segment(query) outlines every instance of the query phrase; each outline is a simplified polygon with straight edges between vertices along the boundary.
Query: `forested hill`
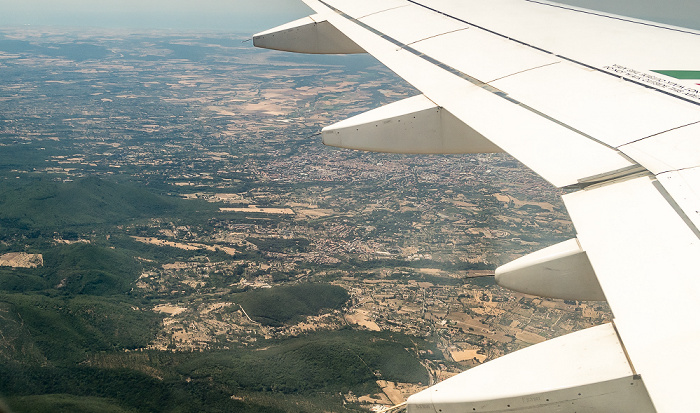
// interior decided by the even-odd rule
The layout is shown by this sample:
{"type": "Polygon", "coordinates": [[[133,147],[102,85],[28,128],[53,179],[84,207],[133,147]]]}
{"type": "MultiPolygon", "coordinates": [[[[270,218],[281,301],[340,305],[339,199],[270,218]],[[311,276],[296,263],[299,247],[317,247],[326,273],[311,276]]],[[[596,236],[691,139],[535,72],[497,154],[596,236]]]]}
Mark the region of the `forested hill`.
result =
{"type": "Polygon", "coordinates": [[[39,232],[43,234],[52,234],[57,231],[74,231],[86,228],[94,229],[98,225],[127,223],[133,220],[167,215],[174,216],[186,215],[198,210],[213,211],[217,208],[210,203],[195,201],[187,201],[154,193],[139,185],[127,182],[121,183],[97,177],[80,178],[73,181],[57,181],[44,176],[26,177],[15,179],[6,175],[0,187],[0,229],[39,232]]]}
{"type": "Polygon", "coordinates": [[[317,315],[323,310],[340,309],[348,300],[350,296],[344,288],[327,284],[312,284],[307,283],[301,284],[275,287],[268,289],[260,289],[232,295],[231,299],[243,307],[247,314],[255,320],[265,325],[280,326],[285,323],[301,321],[306,315],[317,315]]]}

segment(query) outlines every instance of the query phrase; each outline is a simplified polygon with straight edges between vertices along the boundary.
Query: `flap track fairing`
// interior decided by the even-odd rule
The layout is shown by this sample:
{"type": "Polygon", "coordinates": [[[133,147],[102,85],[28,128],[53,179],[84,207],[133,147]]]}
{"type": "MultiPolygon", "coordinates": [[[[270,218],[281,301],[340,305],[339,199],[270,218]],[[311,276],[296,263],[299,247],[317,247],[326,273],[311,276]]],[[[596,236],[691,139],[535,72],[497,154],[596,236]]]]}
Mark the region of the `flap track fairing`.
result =
{"type": "Polygon", "coordinates": [[[583,301],[587,300],[604,301],[605,297],[591,264],[585,252],[580,246],[576,238],[554,245],[519,258],[496,269],[496,282],[502,287],[528,294],[552,298],[583,301]]]}
{"type": "Polygon", "coordinates": [[[359,46],[325,19],[316,14],[277,27],[254,35],[253,42],[256,47],[299,53],[314,54],[348,54],[365,53],[364,49],[359,46]]]}
{"type": "Polygon", "coordinates": [[[439,107],[423,95],[417,95],[361,114],[322,129],[323,143],[330,146],[375,152],[414,154],[454,154],[502,152],[501,149],[443,108],[439,107]]]}

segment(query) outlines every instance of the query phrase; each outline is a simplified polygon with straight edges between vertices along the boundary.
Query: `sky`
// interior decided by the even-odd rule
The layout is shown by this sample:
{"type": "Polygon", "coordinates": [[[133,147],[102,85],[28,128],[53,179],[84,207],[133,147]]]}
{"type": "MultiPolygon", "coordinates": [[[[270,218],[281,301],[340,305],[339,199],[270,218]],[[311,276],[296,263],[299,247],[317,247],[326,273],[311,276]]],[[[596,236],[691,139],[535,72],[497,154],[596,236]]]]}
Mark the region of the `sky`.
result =
{"type": "Polygon", "coordinates": [[[556,0],[560,3],[569,4],[589,9],[604,11],[609,13],[632,17],[700,30],[700,1],[696,0],[556,0]]]}
{"type": "Polygon", "coordinates": [[[245,33],[251,33],[264,30],[311,14],[311,10],[298,0],[110,0],[0,0],[0,26],[32,25],[37,26],[58,26],[157,29],[192,30],[218,30],[245,33]]]}
{"type": "MultiPolygon", "coordinates": [[[[300,0],[67,0],[0,0],[0,26],[14,26],[18,25],[126,28],[190,30],[217,30],[241,33],[255,33],[312,13],[300,0]]],[[[603,11],[693,28],[700,30],[700,1],[696,0],[558,0],[560,2],[603,11]]]]}

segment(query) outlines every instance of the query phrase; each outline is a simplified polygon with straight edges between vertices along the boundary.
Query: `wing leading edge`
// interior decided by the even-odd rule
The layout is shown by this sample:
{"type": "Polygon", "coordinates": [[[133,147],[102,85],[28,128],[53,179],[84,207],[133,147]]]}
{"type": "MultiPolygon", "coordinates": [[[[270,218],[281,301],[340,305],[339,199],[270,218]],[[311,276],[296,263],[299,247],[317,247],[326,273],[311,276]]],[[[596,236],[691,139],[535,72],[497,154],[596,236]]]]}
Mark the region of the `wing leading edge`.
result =
{"type": "MultiPolygon", "coordinates": [[[[615,317],[613,324],[571,334],[507,356],[461,374],[409,398],[409,411],[513,411],[587,411],[674,412],[695,410],[695,373],[700,367],[700,359],[692,355],[700,336],[700,324],[693,315],[700,313],[700,117],[700,55],[686,51],[700,49],[700,32],[534,0],[303,0],[317,13],[310,19],[292,26],[303,33],[278,37],[281,50],[308,51],[302,43],[328,35],[332,41],[313,41],[325,45],[324,53],[368,52],[424,94],[324,128],[324,143],[356,149],[408,153],[508,152],[554,185],[568,190],[564,200],[577,232],[577,238],[519,259],[496,270],[501,284],[525,292],[562,298],[607,299],[615,317]],[[542,387],[532,386],[532,372],[547,378],[542,387]],[[585,369],[572,358],[585,358],[585,369]]],[[[257,46],[269,47],[269,35],[291,30],[289,25],[255,36],[257,46]]]]}

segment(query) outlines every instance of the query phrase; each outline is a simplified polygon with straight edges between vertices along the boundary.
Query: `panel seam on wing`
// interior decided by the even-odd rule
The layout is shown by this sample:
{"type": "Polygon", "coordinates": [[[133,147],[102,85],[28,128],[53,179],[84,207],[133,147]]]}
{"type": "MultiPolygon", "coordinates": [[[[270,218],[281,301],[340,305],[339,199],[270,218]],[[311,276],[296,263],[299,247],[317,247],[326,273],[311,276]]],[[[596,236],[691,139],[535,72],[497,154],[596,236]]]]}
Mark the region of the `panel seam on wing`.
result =
{"type": "Polygon", "coordinates": [[[621,145],[617,146],[618,149],[624,146],[633,144],[659,135],[683,128],[693,125],[698,124],[700,124],[700,121],[695,121],[697,122],[693,122],[686,124],[682,125],[649,135],[644,137],[627,142],[621,145]]]}
{"type": "Polygon", "coordinates": [[[545,53],[551,54],[556,56],[556,54],[547,50],[538,47],[508,36],[503,34],[476,24],[467,21],[459,18],[455,16],[442,12],[436,9],[421,3],[415,0],[406,0],[411,3],[447,17],[458,21],[463,23],[480,29],[492,34],[506,39],[528,47],[532,48],[545,53]]]}
{"type": "MultiPolygon", "coordinates": [[[[506,93],[492,86],[488,83],[473,77],[455,68],[445,64],[428,55],[424,54],[410,46],[356,19],[322,0],[319,0],[320,3],[363,28],[406,51],[442,69],[467,81],[478,87],[517,105],[526,110],[545,119],[569,130],[618,153],[624,156],[618,149],[580,130],[558,120],[542,112],[511,97],[506,93]]],[[[429,7],[420,5],[412,0],[407,1],[414,3],[432,10],[429,7]]],[[[444,14],[438,11],[437,13],[444,14]]]]}
{"type": "Polygon", "coordinates": [[[548,63],[541,65],[537,66],[526,69],[511,73],[489,81],[489,83],[495,82],[509,77],[527,72],[538,69],[542,68],[561,63],[562,62],[550,62],[552,63],[548,63]]]}
{"type": "Polygon", "coordinates": [[[383,13],[388,11],[397,9],[405,7],[408,7],[408,5],[400,5],[402,6],[397,6],[377,11],[358,17],[357,18],[358,20],[361,19],[378,14],[383,13]]]}
{"type": "Polygon", "coordinates": [[[461,28],[434,35],[418,40],[409,43],[406,45],[413,45],[420,42],[430,39],[457,32],[469,29],[469,27],[463,27],[465,28],[461,28]]]}
{"type": "MultiPolygon", "coordinates": [[[[621,77],[617,74],[609,72],[600,68],[569,58],[541,48],[487,28],[467,21],[452,15],[445,13],[414,0],[407,0],[408,2],[445,16],[471,26],[516,43],[554,56],[585,67],[607,75],[620,78],[635,84],[696,105],[700,106],[700,102],[689,99],[632,79],[627,77],[621,77]]],[[[334,10],[339,11],[322,1],[320,2],[334,10]]],[[[348,18],[352,19],[352,17],[346,15],[348,18]]],[[[664,28],[662,25],[658,27],[664,28]]],[[[699,33],[691,33],[696,35],[699,33]]],[[[536,2],[531,0],[526,0],[529,1],[536,2]]]]}
{"type": "Polygon", "coordinates": [[[626,347],[625,346],[624,342],[615,324],[615,320],[614,318],[611,324],[616,335],[619,343],[624,355],[626,358],[629,366],[633,374],[633,376],[638,376],[638,374],[630,357],[626,347]]]}
{"type": "Polygon", "coordinates": [[[700,230],[695,224],[692,220],[663,185],[655,178],[652,182],[652,184],[655,188],[674,210],[694,234],[700,240],[700,230]]]}

